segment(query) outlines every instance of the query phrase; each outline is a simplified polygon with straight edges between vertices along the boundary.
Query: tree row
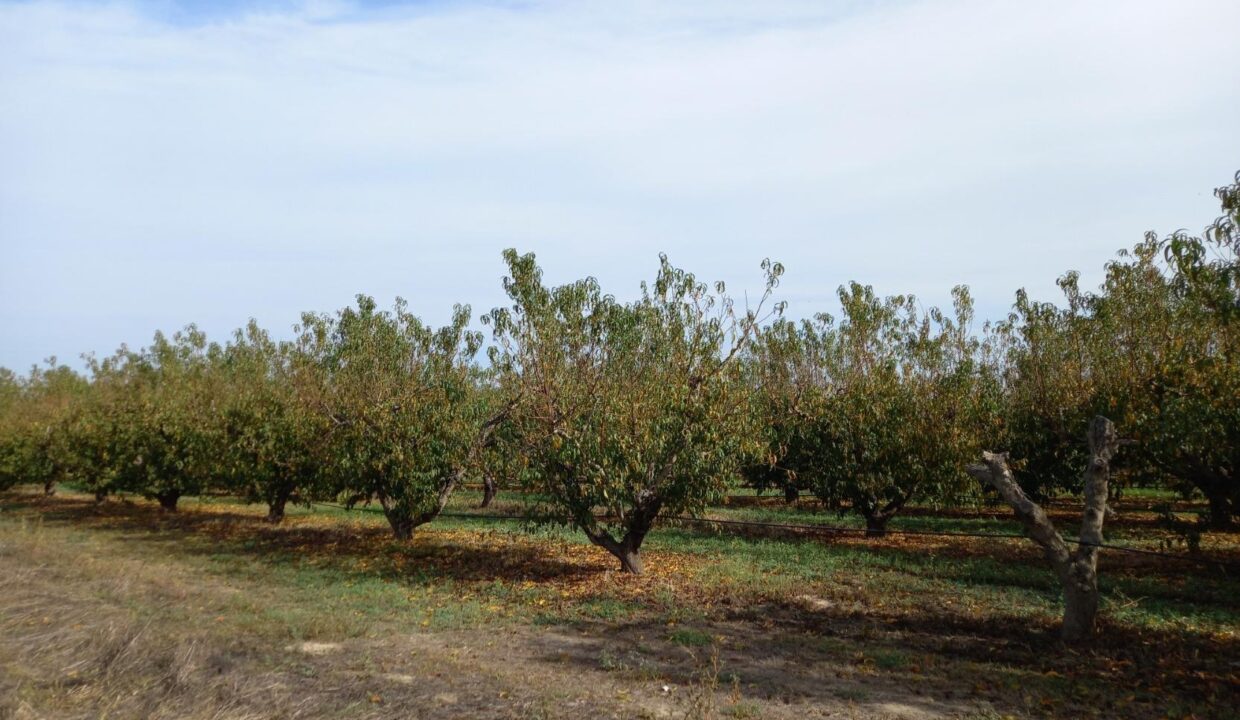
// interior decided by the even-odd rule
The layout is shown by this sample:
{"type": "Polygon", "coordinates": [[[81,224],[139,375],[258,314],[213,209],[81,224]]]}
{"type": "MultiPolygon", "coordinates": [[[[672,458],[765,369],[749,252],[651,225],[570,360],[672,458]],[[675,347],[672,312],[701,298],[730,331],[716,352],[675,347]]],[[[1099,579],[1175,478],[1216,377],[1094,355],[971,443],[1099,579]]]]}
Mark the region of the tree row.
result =
{"type": "Polygon", "coordinates": [[[1236,183],[1217,190],[1224,214],[1199,235],[1149,236],[1107,264],[1101,288],[1086,292],[1073,272],[1060,278],[1061,303],[1036,302],[1020,291],[1007,319],[976,327],[968,288],[955,287],[951,309],[925,308],[911,295],[883,297],[855,282],[839,289],[840,313],[791,321],[776,296],[783,266],[763,261],[764,294],[754,305],[738,304],[722,283],[707,284],[661,257],[657,274],[634,301],[620,302],[591,278],[555,287],[546,284],[533,255],[505,251],[507,304],[481,316],[483,331],[472,329],[470,308],[457,305],[449,324],[436,328],[421,322],[402,300],[384,310],[366,295],[334,314],[305,313],[288,340],[277,340],[253,321],[223,342],[211,342],[194,326],[101,359],[90,357],[85,375],[52,361],[23,375],[0,370],[0,484],[77,482],[102,499],[114,492],[141,493],[173,511],[182,496],[224,492],[267,504],[269,520],[280,521],[289,502],[377,502],[399,539],[436,517],[465,478],[497,479],[522,491],[532,518],[576,527],[629,571],[640,572],[642,541],[662,516],[698,513],[735,483],[817,496],[829,509],[860,514],[874,536],[911,502],[948,506],[993,491],[1015,506],[1064,493],[1090,492],[1090,477],[1115,472],[1108,493],[1125,483],[1155,484],[1206,498],[1212,527],[1231,526],[1240,494],[1236,473],[1240,428],[1240,271],[1237,264],[1240,175],[1236,183]]]}

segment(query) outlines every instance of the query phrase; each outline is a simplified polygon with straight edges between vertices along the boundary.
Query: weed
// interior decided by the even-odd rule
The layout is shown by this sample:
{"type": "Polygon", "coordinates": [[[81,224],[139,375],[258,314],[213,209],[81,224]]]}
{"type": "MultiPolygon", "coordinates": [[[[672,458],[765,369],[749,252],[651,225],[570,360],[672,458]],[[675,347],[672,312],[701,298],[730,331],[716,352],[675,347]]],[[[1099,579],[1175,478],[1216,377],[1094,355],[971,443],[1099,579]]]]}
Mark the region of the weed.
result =
{"type": "Polygon", "coordinates": [[[706,632],[692,628],[679,628],[669,633],[668,639],[673,643],[687,647],[699,647],[710,645],[714,639],[712,635],[706,632]]]}
{"type": "Polygon", "coordinates": [[[725,709],[725,713],[731,717],[740,720],[751,720],[762,717],[762,709],[758,704],[751,702],[740,702],[732,705],[725,709]]]}
{"type": "Polygon", "coordinates": [[[905,668],[912,664],[911,660],[908,654],[902,651],[894,649],[881,649],[872,652],[871,656],[876,667],[883,670],[900,670],[905,668]]]}
{"type": "Polygon", "coordinates": [[[605,647],[600,651],[599,662],[599,667],[606,671],[628,670],[628,666],[609,648],[605,647]]]}
{"type": "Polygon", "coordinates": [[[869,700],[870,694],[865,690],[853,687],[838,687],[832,689],[832,693],[837,697],[848,702],[861,703],[869,700]]]}
{"type": "MultiPolygon", "coordinates": [[[[719,655],[717,646],[712,646],[709,659],[700,665],[693,682],[689,687],[687,709],[685,715],[685,720],[714,720],[719,717],[717,698],[717,693],[719,685],[719,655]]],[[[695,663],[698,657],[694,656],[695,663]]]]}

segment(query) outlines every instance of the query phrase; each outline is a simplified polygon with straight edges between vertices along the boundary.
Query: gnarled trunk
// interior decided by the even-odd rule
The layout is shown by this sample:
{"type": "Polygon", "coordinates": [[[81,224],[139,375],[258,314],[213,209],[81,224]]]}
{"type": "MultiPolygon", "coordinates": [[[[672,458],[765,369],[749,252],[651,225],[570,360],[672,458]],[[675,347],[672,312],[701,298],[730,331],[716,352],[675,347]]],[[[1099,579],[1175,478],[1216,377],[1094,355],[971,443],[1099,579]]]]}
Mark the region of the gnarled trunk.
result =
{"type": "Polygon", "coordinates": [[[1112,422],[1098,415],[1091,423],[1087,437],[1090,449],[1090,460],[1085,472],[1085,504],[1078,548],[1071,551],[1042,508],[1028,498],[1016,482],[1004,454],[983,452],[983,463],[971,465],[967,468],[969,473],[979,480],[993,486],[1010,505],[1032,539],[1040,545],[1062,584],[1064,595],[1063,639],[1071,643],[1093,636],[1097,609],[1099,604],[1096,568],[1098,552],[1103,541],[1102,530],[1105,517],[1110,461],[1119,446],[1112,422]]]}
{"type": "Polygon", "coordinates": [[[401,516],[389,514],[387,516],[395,539],[400,540],[411,540],[415,526],[413,519],[406,516],[401,516]]]}
{"type": "Polygon", "coordinates": [[[391,527],[394,537],[399,540],[408,540],[412,538],[413,532],[417,527],[434,519],[442,512],[461,477],[460,471],[456,471],[444,478],[438,492],[435,505],[430,509],[420,512],[415,512],[403,504],[396,501],[384,493],[377,493],[378,498],[391,527]]]}
{"type": "Polygon", "coordinates": [[[644,539],[645,533],[636,533],[629,531],[618,541],[605,531],[595,533],[587,530],[587,535],[592,543],[606,550],[620,560],[621,571],[637,575],[642,574],[643,567],[640,552],[640,547],[644,539]]]}
{"type": "Polygon", "coordinates": [[[890,520],[894,517],[907,501],[908,495],[902,495],[887,502],[880,507],[878,499],[871,495],[853,500],[857,510],[866,520],[866,538],[873,538],[884,537],[887,533],[887,527],[890,520]]]}
{"type": "Polygon", "coordinates": [[[642,573],[642,563],[640,553],[640,547],[658,515],[663,501],[652,493],[637,505],[626,518],[624,535],[618,542],[609,532],[597,528],[592,521],[589,525],[582,523],[582,528],[592,543],[606,550],[620,560],[622,571],[638,575],[642,573]]]}
{"type": "Polygon", "coordinates": [[[493,476],[488,475],[483,477],[483,497],[478,508],[485,508],[489,507],[497,493],[496,481],[493,476]]]}
{"type": "Polygon", "coordinates": [[[380,493],[378,499],[391,528],[394,538],[398,540],[410,540],[416,525],[412,516],[407,509],[397,502],[389,498],[386,494],[380,493]]]}

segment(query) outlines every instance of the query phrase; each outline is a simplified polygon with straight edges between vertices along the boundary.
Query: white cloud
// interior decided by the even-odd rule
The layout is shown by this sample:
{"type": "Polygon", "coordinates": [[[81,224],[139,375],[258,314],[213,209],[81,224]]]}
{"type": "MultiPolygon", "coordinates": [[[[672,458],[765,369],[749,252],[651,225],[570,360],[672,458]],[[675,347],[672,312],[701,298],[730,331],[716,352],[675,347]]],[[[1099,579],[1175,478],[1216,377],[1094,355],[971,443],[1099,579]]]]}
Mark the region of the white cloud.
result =
{"type": "Polygon", "coordinates": [[[195,319],[219,335],[253,315],[275,328],[290,325],[299,310],[337,308],[357,292],[405,296],[427,318],[440,321],[453,301],[472,302],[478,311],[500,302],[501,247],[535,249],[555,280],[595,274],[617,294],[629,293],[653,271],[656,252],[735,288],[758,285],[757,260],[770,254],[788,264],[784,293],[797,315],[832,306],[834,287],[854,277],[887,292],[912,291],[940,303],[955,283],[972,284],[984,314],[1000,314],[1020,285],[1050,296],[1056,275],[1072,267],[1091,273],[1144,230],[1203,225],[1215,212],[1209,190],[1240,167],[1240,52],[1231,33],[1240,23],[1240,6],[1232,2],[1016,3],[943,1],[846,4],[824,14],[815,2],[439,4],[369,8],[337,3],[253,9],[170,22],[147,6],[0,2],[0,334],[0,364],[24,365],[46,354],[107,349],[195,319]]]}

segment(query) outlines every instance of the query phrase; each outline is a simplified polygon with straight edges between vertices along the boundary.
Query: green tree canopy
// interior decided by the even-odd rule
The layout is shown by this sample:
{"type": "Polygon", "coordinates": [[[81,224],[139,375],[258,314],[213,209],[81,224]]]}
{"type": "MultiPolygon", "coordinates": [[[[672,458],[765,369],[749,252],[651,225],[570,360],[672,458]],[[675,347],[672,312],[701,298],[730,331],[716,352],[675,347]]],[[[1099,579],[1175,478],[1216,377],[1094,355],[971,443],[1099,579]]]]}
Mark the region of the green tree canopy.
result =
{"type": "Polygon", "coordinates": [[[766,293],[756,309],[737,308],[721,282],[711,287],[662,258],[654,284],[643,285],[641,299],[626,305],[605,294],[592,278],[557,287],[546,287],[533,255],[505,251],[510,274],[503,282],[513,305],[493,310],[486,320],[494,327],[495,344],[490,359],[515,403],[510,418],[513,436],[526,465],[525,477],[539,501],[533,511],[537,518],[580,528],[592,542],[619,558],[624,571],[641,572],[640,544],[660,515],[699,511],[737,469],[744,444],[756,437],[743,384],[737,381],[739,352],[758,330],[763,305],[777,284],[783,267],[765,261],[766,293]]]}
{"type": "Polygon", "coordinates": [[[327,391],[323,364],[324,340],[310,332],[300,333],[294,342],[276,342],[252,320],[244,330],[238,330],[224,352],[228,387],[225,402],[230,472],[234,489],[246,499],[267,503],[269,522],[282,521],[287,501],[298,491],[307,499],[322,491],[325,472],[333,460],[326,451],[331,423],[322,411],[327,391]]]}
{"type": "Polygon", "coordinates": [[[87,378],[52,358],[43,367],[35,366],[25,378],[5,369],[0,369],[0,488],[23,482],[40,483],[50,495],[58,482],[71,479],[76,468],[73,458],[75,450],[68,433],[79,415],[82,396],[90,390],[87,378]]]}
{"type": "Polygon", "coordinates": [[[483,393],[479,392],[472,360],[481,345],[481,334],[467,330],[471,313],[467,306],[456,306],[451,324],[435,330],[408,312],[406,302],[398,300],[392,312],[380,311],[371,297],[358,296],[357,307],[344,308],[335,317],[306,315],[304,332],[307,338],[320,338],[328,344],[323,357],[327,389],[320,409],[332,426],[328,436],[332,487],[353,502],[374,497],[380,504],[397,538],[409,538],[416,527],[437,517],[478,453],[495,423],[483,393]]]}
{"type": "Polygon", "coordinates": [[[843,311],[840,321],[824,314],[798,324],[783,321],[768,329],[755,353],[761,413],[767,420],[767,466],[815,494],[831,508],[850,508],[864,517],[872,534],[882,534],[891,518],[915,497],[945,502],[959,497],[971,489],[963,465],[981,448],[981,439],[991,424],[997,388],[988,371],[982,343],[969,331],[973,304],[965,287],[954,289],[955,313],[951,318],[935,308],[923,313],[912,296],[877,297],[872,288],[853,283],[838,291],[843,311]]]}

